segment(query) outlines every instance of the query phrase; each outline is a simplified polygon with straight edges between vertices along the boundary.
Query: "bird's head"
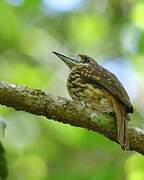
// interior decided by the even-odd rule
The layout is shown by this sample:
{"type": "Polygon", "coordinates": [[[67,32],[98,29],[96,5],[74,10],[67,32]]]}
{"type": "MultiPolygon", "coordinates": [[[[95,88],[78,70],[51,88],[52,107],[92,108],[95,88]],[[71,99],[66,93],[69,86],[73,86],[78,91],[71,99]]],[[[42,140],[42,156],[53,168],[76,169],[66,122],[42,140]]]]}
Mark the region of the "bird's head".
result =
{"type": "Polygon", "coordinates": [[[72,69],[76,66],[83,65],[95,65],[97,64],[96,61],[89,57],[90,56],[84,55],[78,55],[77,58],[73,59],[75,58],[71,58],[56,52],[52,52],[57,56],[62,60],[63,60],[66,65],[68,65],[69,68],[72,69]]]}

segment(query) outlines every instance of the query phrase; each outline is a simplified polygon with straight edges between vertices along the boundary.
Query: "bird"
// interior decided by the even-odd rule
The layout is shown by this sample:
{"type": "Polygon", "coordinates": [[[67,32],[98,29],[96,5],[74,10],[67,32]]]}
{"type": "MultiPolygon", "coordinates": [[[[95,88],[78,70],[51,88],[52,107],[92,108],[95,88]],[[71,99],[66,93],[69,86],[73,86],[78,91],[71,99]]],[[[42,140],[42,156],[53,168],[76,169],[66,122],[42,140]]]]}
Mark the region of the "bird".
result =
{"type": "Polygon", "coordinates": [[[133,113],[133,107],[129,98],[128,94],[121,83],[115,75],[111,72],[100,65],[92,58],[86,55],[81,54],[76,57],[78,58],[72,58],[59,53],[54,51],[53,53],[58,57],[70,68],[70,72],[67,81],[67,88],[69,93],[73,100],[75,100],[89,104],[93,107],[96,107],[96,109],[100,109],[102,111],[111,111],[111,110],[115,113],[116,117],[117,133],[117,139],[123,150],[129,150],[128,124],[128,113],[133,113]]]}

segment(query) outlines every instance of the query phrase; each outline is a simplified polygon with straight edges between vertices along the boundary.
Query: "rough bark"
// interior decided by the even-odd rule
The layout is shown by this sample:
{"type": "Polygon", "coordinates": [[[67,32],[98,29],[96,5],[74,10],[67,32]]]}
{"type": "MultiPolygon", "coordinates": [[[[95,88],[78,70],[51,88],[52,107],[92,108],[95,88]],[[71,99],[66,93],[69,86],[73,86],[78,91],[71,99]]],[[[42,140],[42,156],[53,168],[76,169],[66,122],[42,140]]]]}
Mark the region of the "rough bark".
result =
{"type": "MultiPolygon", "coordinates": [[[[97,132],[114,141],[117,142],[117,137],[116,122],[115,115],[109,112],[103,112],[95,111],[88,107],[83,107],[80,103],[68,100],[64,98],[60,97],[54,97],[49,95],[42,91],[37,89],[31,89],[27,87],[23,86],[15,85],[4,82],[0,82],[0,104],[15,108],[15,110],[21,111],[20,110],[28,112],[37,115],[41,115],[53,120],[73,125],[73,126],[80,127],[97,132]]],[[[130,146],[130,150],[134,150],[144,155],[144,132],[140,129],[132,127],[129,127],[128,131],[129,131],[130,146]]]]}

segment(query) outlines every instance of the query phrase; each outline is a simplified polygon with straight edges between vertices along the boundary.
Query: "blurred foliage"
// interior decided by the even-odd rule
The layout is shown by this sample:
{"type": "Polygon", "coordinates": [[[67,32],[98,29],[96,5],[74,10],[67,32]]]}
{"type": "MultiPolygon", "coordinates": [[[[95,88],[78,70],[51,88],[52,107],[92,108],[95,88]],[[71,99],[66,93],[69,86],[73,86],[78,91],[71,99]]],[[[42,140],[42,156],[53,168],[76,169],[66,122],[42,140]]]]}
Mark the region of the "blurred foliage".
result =
{"type": "MultiPolygon", "coordinates": [[[[66,0],[0,0],[0,79],[12,83],[23,84],[33,88],[39,88],[55,95],[69,97],[66,88],[66,80],[68,73],[68,68],[52,54],[53,50],[72,56],[81,53],[95,57],[98,62],[111,70],[117,75],[124,85],[128,92],[135,108],[135,112],[130,123],[143,129],[144,127],[144,33],[144,4],[143,0],[127,0],[123,1],[115,0],[66,0]]],[[[118,145],[95,133],[83,129],[77,128],[48,120],[42,117],[38,117],[22,112],[17,112],[12,109],[1,106],[0,110],[0,114],[7,123],[6,135],[4,141],[9,167],[9,180],[23,179],[32,180],[61,180],[65,179],[74,180],[119,180],[123,179],[132,180],[144,180],[144,157],[135,153],[123,152],[118,145]]],[[[0,164],[5,164],[5,160],[0,160],[0,164]]],[[[4,172],[0,169],[0,175],[4,172]]]]}
{"type": "Polygon", "coordinates": [[[1,180],[5,180],[7,178],[8,174],[8,168],[7,161],[5,155],[5,151],[0,141],[0,178],[1,180]]]}

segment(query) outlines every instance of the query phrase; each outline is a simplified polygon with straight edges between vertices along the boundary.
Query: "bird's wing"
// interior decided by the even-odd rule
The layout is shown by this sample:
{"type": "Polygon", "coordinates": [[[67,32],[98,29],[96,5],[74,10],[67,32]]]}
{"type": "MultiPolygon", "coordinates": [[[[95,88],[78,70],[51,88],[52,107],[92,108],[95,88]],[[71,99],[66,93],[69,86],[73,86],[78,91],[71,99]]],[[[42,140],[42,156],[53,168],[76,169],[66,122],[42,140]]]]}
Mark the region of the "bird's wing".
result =
{"type": "Polygon", "coordinates": [[[101,86],[105,89],[109,91],[114,97],[122,102],[128,107],[128,111],[132,113],[133,112],[133,108],[130,101],[129,97],[126,91],[121,83],[115,75],[107,70],[101,66],[96,67],[86,66],[81,66],[77,67],[80,68],[79,70],[81,77],[83,80],[92,84],[100,85],[101,86]]]}

